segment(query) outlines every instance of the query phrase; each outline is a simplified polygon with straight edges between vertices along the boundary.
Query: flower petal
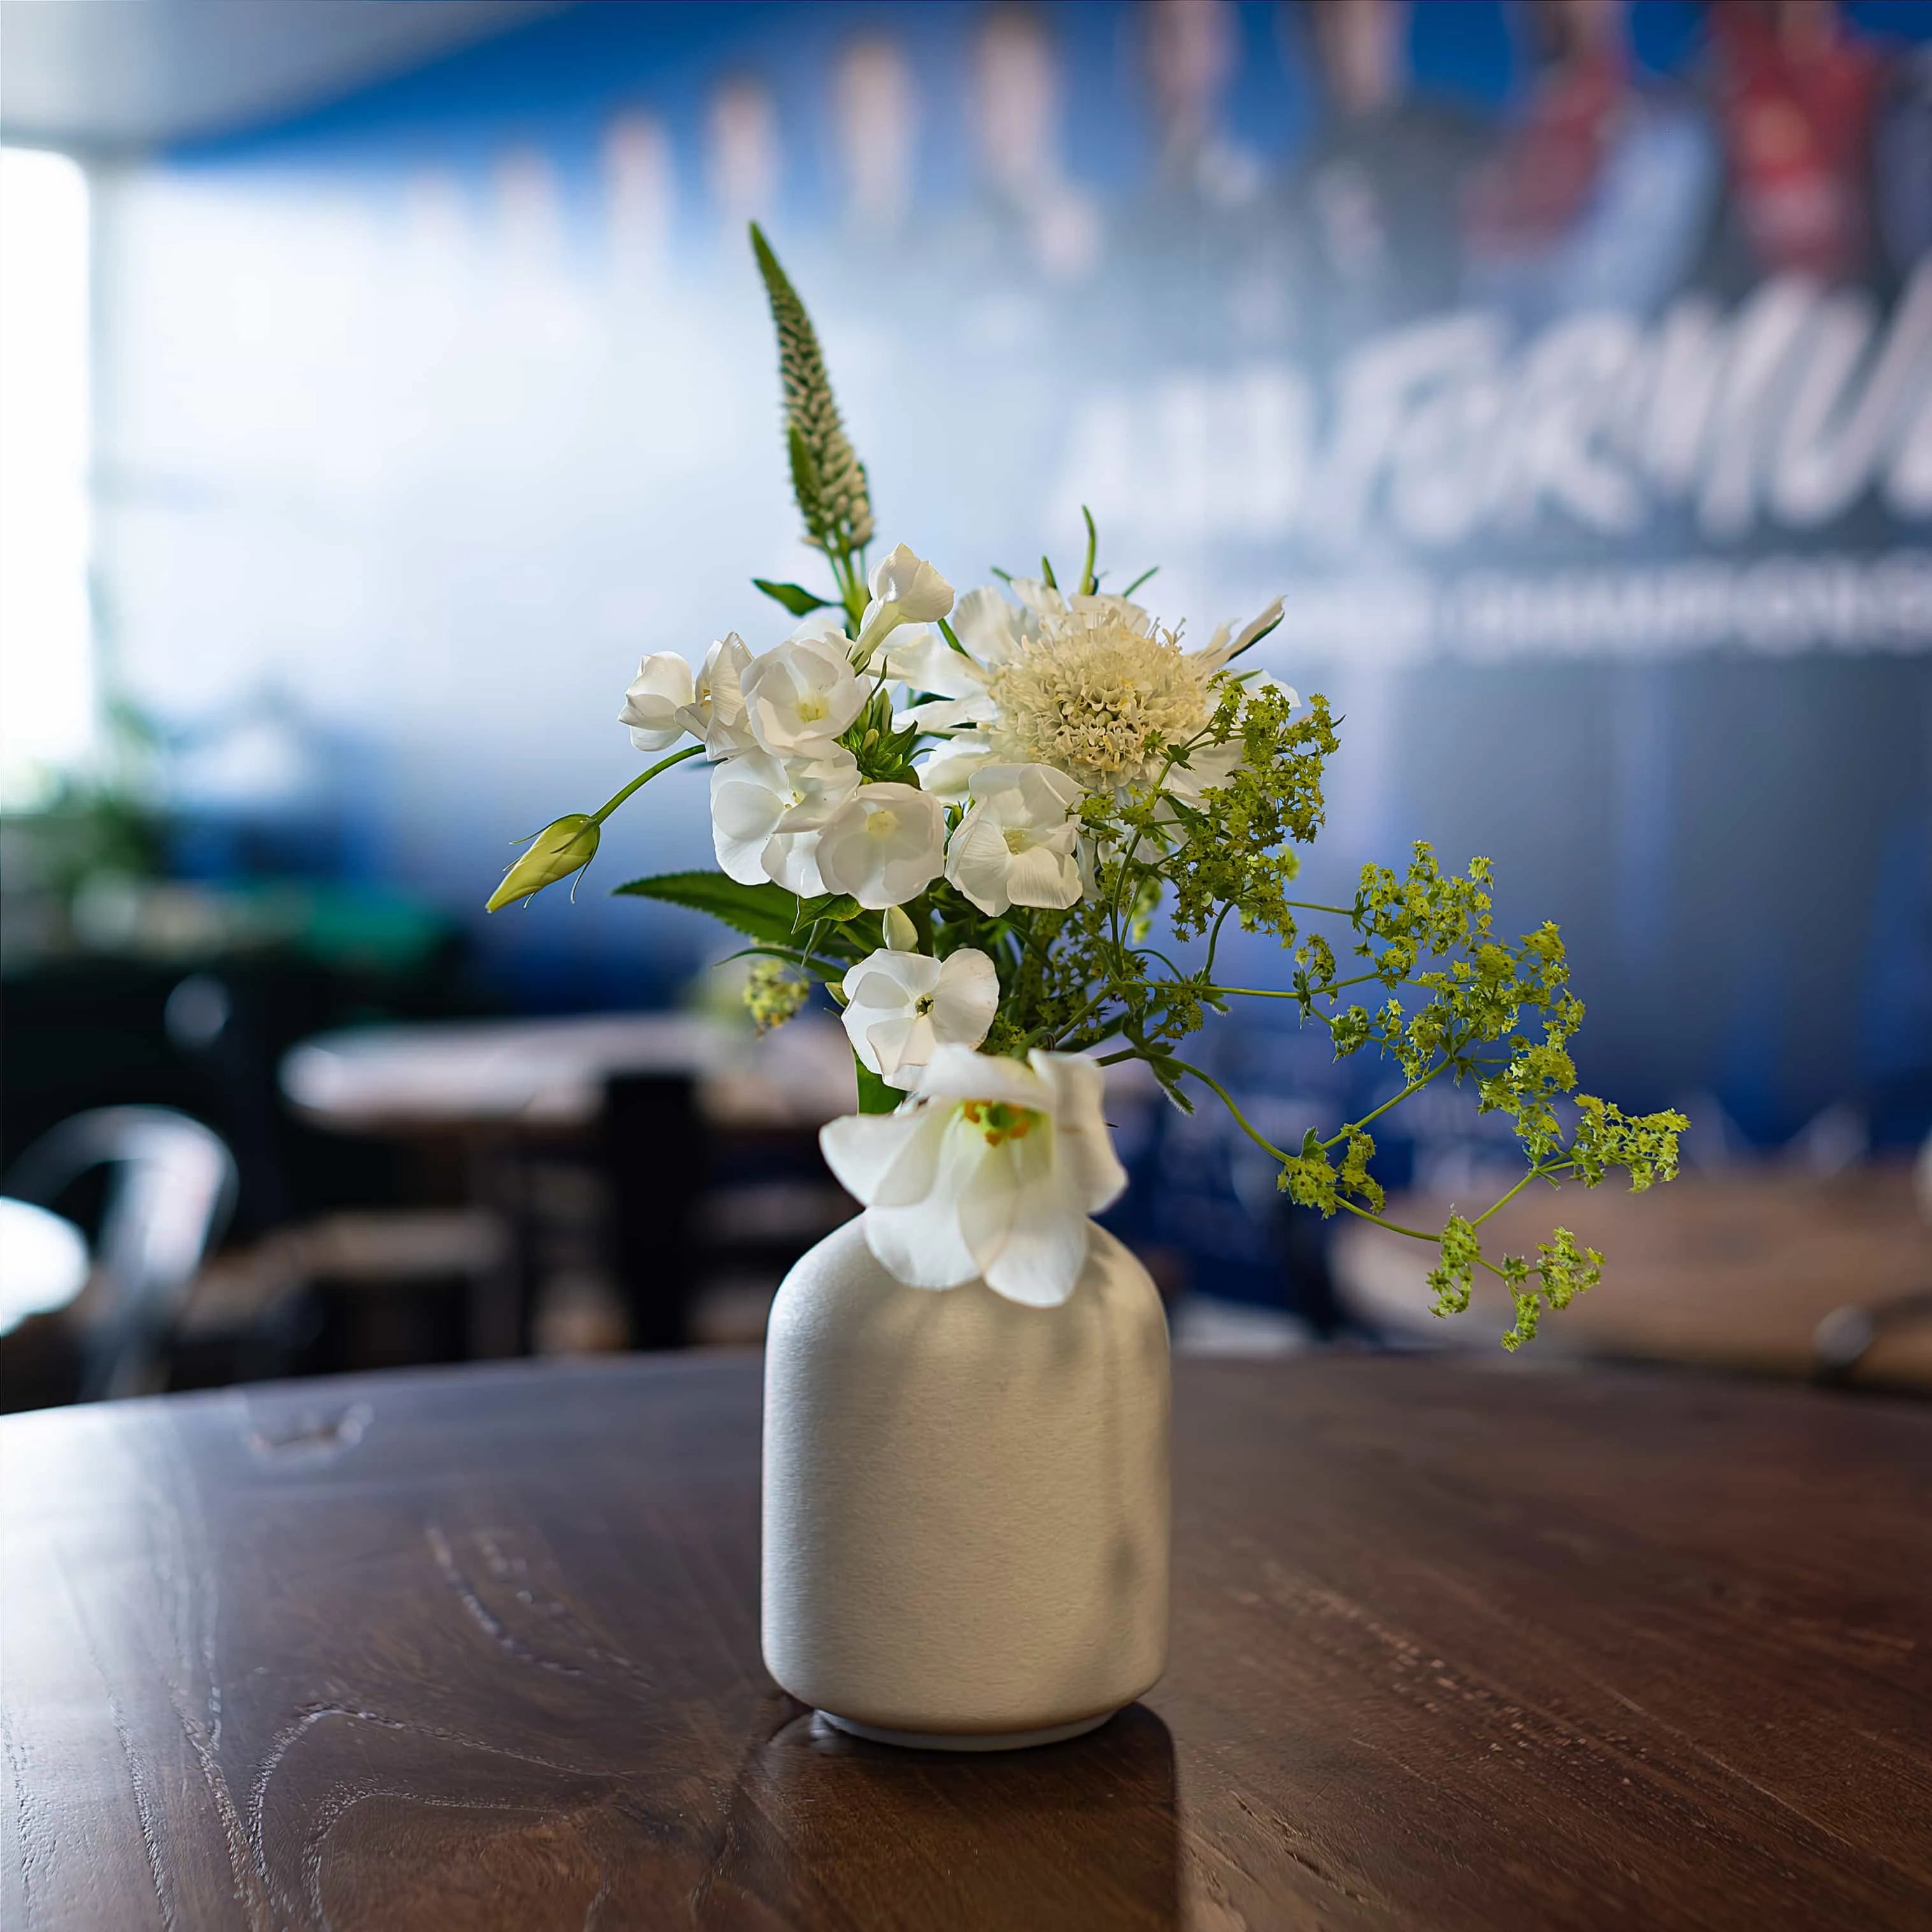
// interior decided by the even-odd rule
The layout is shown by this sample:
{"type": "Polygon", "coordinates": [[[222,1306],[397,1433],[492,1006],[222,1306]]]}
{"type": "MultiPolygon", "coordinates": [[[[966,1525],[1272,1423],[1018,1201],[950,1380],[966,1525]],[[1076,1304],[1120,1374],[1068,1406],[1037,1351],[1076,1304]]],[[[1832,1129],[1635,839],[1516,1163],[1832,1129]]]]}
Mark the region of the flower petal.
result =
{"type": "Polygon", "coordinates": [[[1029,1056],[1029,1064],[1052,1094],[1058,1154],[1088,1214],[1099,1213],[1118,1198],[1127,1184],[1127,1174],[1117,1156],[1104,1114],[1104,1074],[1096,1063],[1082,1055],[1048,1053],[1036,1048],[1029,1056]]]}
{"type": "Polygon", "coordinates": [[[949,956],[941,965],[930,1015],[936,1042],[976,1048],[984,1040],[997,1013],[1000,990],[997,969],[991,957],[976,948],[960,948],[949,956]]]}
{"type": "Polygon", "coordinates": [[[982,665],[997,668],[1015,655],[1022,631],[1022,614],[993,586],[982,586],[963,595],[958,601],[951,617],[954,631],[973,658],[982,665]]]}
{"type": "Polygon", "coordinates": [[[946,1115],[926,1108],[884,1114],[845,1116],[827,1123],[820,1130],[821,1150],[836,1178],[853,1196],[870,1208],[907,1206],[923,1201],[932,1190],[946,1135],[946,1115]]]}
{"type": "Polygon", "coordinates": [[[874,1256],[892,1276],[908,1286],[939,1291],[963,1286],[980,1275],[979,1264],[962,1237],[956,1215],[923,1202],[916,1207],[868,1209],[863,1218],[864,1233],[874,1256]]]}
{"type": "Polygon", "coordinates": [[[997,1256],[983,1271],[988,1286],[1010,1300],[1036,1306],[1056,1306],[1070,1297],[1087,1261],[1090,1225],[1077,1195],[1063,1174],[1055,1173],[1031,1179],[1018,1193],[1005,1239],[997,1256]]]}
{"type": "Polygon", "coordinates": [[[1006,894],[1013,905],[1064,910],[1076,903],[1083,895],[1078,868],[1070,853],[1057,853],[1043,843],[1012,855],[1006,881],[1006,894]]]}
{"type": "Polygon", "coordinates": [[[982,911],[992,916],[1005,912],[1011,902],[1006,882],[1014,861],[1001,829],[988,808],[975,805],[954,830],[947,847],[945,873],[947,880],[982,911]]]}

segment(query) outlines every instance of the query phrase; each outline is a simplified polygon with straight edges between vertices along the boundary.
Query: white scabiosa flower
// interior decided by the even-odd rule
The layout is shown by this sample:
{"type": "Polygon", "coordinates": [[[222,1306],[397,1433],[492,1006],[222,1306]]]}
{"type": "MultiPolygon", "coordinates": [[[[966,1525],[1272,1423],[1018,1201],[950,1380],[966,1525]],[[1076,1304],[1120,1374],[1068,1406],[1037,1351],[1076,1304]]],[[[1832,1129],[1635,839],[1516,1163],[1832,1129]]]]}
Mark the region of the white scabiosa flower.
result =
{"type": "Polygon", "coordinates": [[[942,1290],[980,1279],[1010,1300],[1045,1307],[1061,1304],[1072,1294],[1088,1253],[1088,1217],[1116,1200],[1126,1184],[1102,1112],[1102,1072],[1090,1060],[1035,1051],[1024,1064],[945,1044],[936,1047],[908,1102],[891,1115],[854,1116],[830,1122],[821,1131],[821,1145],[836,1177],[866,1208],[862,1228],[873,1255],[897,1279],[910,1286],[942,1290]]]}
{"type": "Polygon", "coordinates": [[[1066,774],[1048,765],[982,765],[971,776],[968,788],[973,803],[948,842],[946,879],[983,911],[998,915],[1012,905],[1064,909],[1082,897],[1082,885],[1076,851],[1080,824],[1074,812],[1082,795],[1079,786],[1066,774]]]}
{"type": "Polygon", "coordinates": [[[1114,791],[1154,782],[1184,798],[1224,781],[1240,760],[1239,745],[1199,748],[1186,766],[1167,767],[1167,747],[1186,744],[1204,731],[1220,700],[1216,674],[1280,621],[1279,598],[1237,633],[1222,625],[1202,651],[1184,652],[1178,633],[1163,628],[1143,608],[1120,596],[1064,592],[1034,580],[1015,580],[1016,604],[986,586],[961,598],[953,622],[963,652],[913,646],[889,652],[888,667],[897,679],[927,698],[903,715],[928,730],[952,734],[927,762],[921,782],[938,797],[958,799],[980,764],[1045,764],[1064,772],[1086,790],[1114,791]]]}
{"type": "Polygon", "coordinates": [[[951,1045],[975,1048],[984,1040],[997,1010],[1000,988],[994,962],[983,951],[961,947],[942,961],[916,952],[877,950],[845,973],[843,982],[847,1002],[842,1018],[855,1053],[863,1064],[892,1087],[910,1089],[939,1046],[951,1045]]]}
{"type": "Polygon", "coordinates": [[[953,589],[930,562],[917,556],[908,546],[901,543],[874,567],[869,580],[871,598],[864,614],[853,657],[862,666],[888,634],[901,624],[933,622],[946,616],[954,605],[953,589]]]}
{"type": "Polygon", "coordinates": [[[729,759],[714,768],[710,789],[714,848],[721,869],[740,884],[757,884],[770,879],[803,897],[816,897],[826,890],[816,861],[823,825],[859,789],[859,773],[850,752],[835,746],[832,754],[819,760],[788,763],[757,751],[729,759]]]}
{"type": "Polygon", "coordinates": [[[1161,775],[1168,746],[1184,744],[1203,731],[1215,710],[1216,662],[1181,650],[1178,638],[1128,608],[1078,608],[1045,620],[1039,640],[993,674],[988,686],[998,712],[988,734],[1003,760],[1050,764],[1076,778],[1086,790],[1108,791],[1154,782],[1161,775]]]}
{"type": "Polygon", "coordinates": [[[1278,596],[1238,632],[1232,633],[1226,623],[1219,627],[1201,655],[1214,660],[1217,665],[1226,664],[1240,656],[1280,625],[1283,614],[1283,599],[1278,596]]]}
{"type": "Polygon", "coordinates": [[[866,701],[867,688],[854,671],[842,638],[809,634],[795,636],[753,660],[742,676],[742,690],[750,731],[761,750],[780,758],[808,760],[826,757],[836,748],[837,737],[854,721],[866,701]]]}
{"type": "Polygon", "coordinates": [[[883,910],[911,900],[943,872],[944,861],[945,813],[941,802],[919,788],[902,783],[863,784],[824,823],[816,854],[826,890],[848,895],[868,909],[883,910]]]}
{"type": "Polygon", "coordinates": [[[643,752],[661,751],[684,736],[688,728],[683,715],[692,704],[694,692],[694,674],[688,660],[676,652],[649,654],[641,660],[637,675],[628,688],[619,722],[628,728],[633,747],[643,752]]]}

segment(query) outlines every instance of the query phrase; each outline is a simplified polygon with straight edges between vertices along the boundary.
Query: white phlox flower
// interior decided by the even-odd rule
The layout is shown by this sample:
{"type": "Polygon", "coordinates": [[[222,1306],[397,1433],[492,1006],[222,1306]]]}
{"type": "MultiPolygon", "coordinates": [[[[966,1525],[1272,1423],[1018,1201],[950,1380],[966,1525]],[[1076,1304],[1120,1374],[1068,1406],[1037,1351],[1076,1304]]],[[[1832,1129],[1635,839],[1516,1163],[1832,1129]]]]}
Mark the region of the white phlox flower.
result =
{"type": "Polygon", "coordinates": [[[954,591],[936,568],[901,543],[874,567],[869,580],[871,598],[865,611],[853,655],[855,662],[862,666],[890,633],[904,623],[931,623],[946,616],[953,607],[954,591]]]}
{"type": "Polygon", "coordinates": [[[761,750],[781,758],[808,760],[826,757],[836,749],[838,736],[851,724],[866,703],[867,687],[853,670],[842,635],[808,634],[794,636],[752,661],[742,680],[749,730],[761,750]]]}
{"type": "Polygon", "coordinates": [[[1076,783],[1064,772],[1044,764],[982,765],[972,774],[968,788],[974,802],[948,842],[946,879],[983,911],[998,915],[1013,905],[1064,909],[1082,897],[1082,882],[1076,853],[1080,824],[1075,813],[1082,793],[1076,783]]]}
{"type": "Polygon", "coordinates": [[[946,803],[963,803],[968,798],[971,778],[981,766],[994,761],[996,756],[990,739],[981,732],[958,732],[943,740],[918,769],[922,788],[946,803]]]}
{"type": "Polygon", "coordinates": [[[892,1114],[848,1117],[826,1124],[820,1142],[835,1176],[866,1208],[862,1226],[871,1252],[896,1278],[910,1286],[942,1290],[978,1279],[1012,1300],[1047,1307],[1064,1302],[1072,1292],[1088,1254],[1088,1217],[1117,1199],[1126,1184],[1102,1113],[1102,1070],[1082,1057],[1033,1052],[1027,1062],[977,1054],[962,1046],[938,1046],[907,1102],[892,1114]]]}
{"type": "Polygon", "coordinates": [[[646,753],[663,750],[685,734],[688,728],[682,715],[692,706],[694,692],[694,674],[688,660],[676,652],[648,654],[640,662],[637,675],[628,687],[618,722],[628,727],[634,748],[646,753]]]}
{"type": "Polygon", "coordinates": [[[816,858],[827,890],[848,895],[868,909],[882,910],[911,900],[944,870],[946,814],[940,802],[917,788],[902,784],[883,783],[861,785],[825,822],[818,838],[816,858]]]}
{"type": "Polygon", "coordinates": [[[731,758],[715,766],[710,784],[714,850],[722,870],[740,884],[758,884],[770,878],[802,897],[815,897],[826,891],[816,859],[823,826],[860,787],[857,766],[849,751],[835,746],[831,754],[820,759],[788,762],[756,751],[731,758]]]}
{"type": "Polygon", "coordinates": [[[757,748],[751,732],[742,686],[743,676],[753,660],[750,650],[740,634],[733,632],[711,645],[704,666],[696,676],[691,701],[676,712],[678,722],[704,745],[713,759],[735,755],[757,748]]]}
{"type": "Polygon", "coordinates": [[[842,1019],[857,1058],[871,1070],[894,1088],[910,1088],[940,1045],[976,1048],[985,1039],[997,1010],[1000,992],[997,971],[989,956],[974,948],[959,948],[942,961],[917,952],[877,950],[845,973],[843,982],[847,1002],[842,1019]]]}
{"type": "Polygon", "coordinates": [[[687,733],[702,742],[712,758],[727,757],[756,748],[747,724],[740,680],[752,657],[743,640],[734,632],[711,644],[702,669],[694,673],[686,658],[672,652],[646,656],[628,692],[619,722],[629,728],[632,744],[642,752],[663,750],[687,733]]]}

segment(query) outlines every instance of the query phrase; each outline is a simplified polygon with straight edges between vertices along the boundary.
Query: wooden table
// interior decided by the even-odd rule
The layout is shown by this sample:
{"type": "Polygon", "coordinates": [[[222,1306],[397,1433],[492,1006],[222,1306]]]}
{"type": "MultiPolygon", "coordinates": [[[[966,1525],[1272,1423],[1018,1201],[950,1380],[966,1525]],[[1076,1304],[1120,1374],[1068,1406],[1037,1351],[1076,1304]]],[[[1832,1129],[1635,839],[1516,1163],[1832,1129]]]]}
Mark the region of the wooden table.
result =
{"type": "Polygon", "coordinates": [[[5,1924],[28,1928],[813,1927],[1234,1927],[1924,1928],[1932,1917],[1932,1411],[1885,1399],[1611,1371],[1517,1372],[1389,1358],[1180,1365],[1176,1606],[1172,1666],[1150,1697],[1085,1741],[1002,1759],[928,1758],[823,1736],[764,1676],[757,1642],[757,1360],[692,1357],[571,1366],[521,1364],[230,1392],[16,1418],[4,1423],[5,1924]]]}

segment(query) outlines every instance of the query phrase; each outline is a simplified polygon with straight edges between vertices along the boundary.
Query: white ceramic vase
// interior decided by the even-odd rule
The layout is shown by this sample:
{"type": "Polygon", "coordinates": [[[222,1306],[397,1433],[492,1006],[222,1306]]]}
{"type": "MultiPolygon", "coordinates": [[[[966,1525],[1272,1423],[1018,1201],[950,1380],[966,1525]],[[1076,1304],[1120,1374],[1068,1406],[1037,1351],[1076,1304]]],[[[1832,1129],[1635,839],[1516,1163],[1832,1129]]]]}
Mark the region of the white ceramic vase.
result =
{"type": "Polygon", "coordinates": [[[801,1258],[779,1290],[767,1334],[764,1444],[762,1649],[781,1686],[842,1729],[894,1743],[974,1750],[1049,1742],[1094,1727],[1152,1687],[1165,1666],[1168,1616],[1170,1382],[1165,1314],[1147,1271],[1116,1238],[1091,1223],[1087,1265],[1070,1300],[1050,1310],[1012,1303],[979,1282],[939,1292],[903,1286],[875,1261],[855,1219],[801,1258]]]}

